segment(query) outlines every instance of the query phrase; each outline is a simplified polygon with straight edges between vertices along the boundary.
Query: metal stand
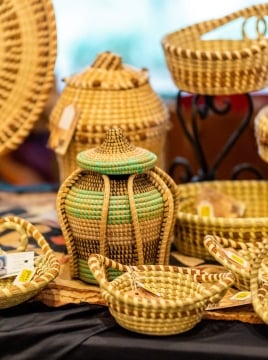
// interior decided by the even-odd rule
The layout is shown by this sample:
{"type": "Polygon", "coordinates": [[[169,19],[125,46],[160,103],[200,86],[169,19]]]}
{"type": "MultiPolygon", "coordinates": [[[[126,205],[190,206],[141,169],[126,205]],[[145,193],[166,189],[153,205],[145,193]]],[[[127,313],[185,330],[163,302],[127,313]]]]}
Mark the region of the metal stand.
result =
{"type": "MultiPolygon", "coordinates": [[[[175,158],[170,167],[169,172],[172,177],[174,177],[175,171],[180,166],[184,171],[181,180],[183,182],[213,180],[216,178],[218,168],[226,156],[230,151],[249,123],[253,113],[253,103],[251,95],[247,93],[240,95],[245,97],[247,104],[247,113],[240,123],[240,125],[233,131],[221,150],[216,155],[214,162],[209,167],[204,150],[199,137],[198,124],[198,120],[204,121],[208,116],[211,113],[222,116],[226,116],[232,109],[231,98],[226,99],[222,107],[217,106],[215,100],[215,96],[203,95],[195,94],[192,99],[192,112],[191,121],[188,125],[186,123],[181,104],[182,95],[182,91],[179,91],[177,96],[176,111],[177,117],[180,122],[182,128],[185,135],[191,144],[197,158],[200,167],[197,175],[193,174],[192,168],[187,159],[179,156],[175,158]],[[190,130],[188,126],[189,124],[191,128],[190,130]]],[[[239,174],[244,171],[252,172],[258,178],[263,178],[262,173],[252,165],[247,163],[243,163],[235,166],[232,172],[231,178],[236,179],[239,174]]]]}

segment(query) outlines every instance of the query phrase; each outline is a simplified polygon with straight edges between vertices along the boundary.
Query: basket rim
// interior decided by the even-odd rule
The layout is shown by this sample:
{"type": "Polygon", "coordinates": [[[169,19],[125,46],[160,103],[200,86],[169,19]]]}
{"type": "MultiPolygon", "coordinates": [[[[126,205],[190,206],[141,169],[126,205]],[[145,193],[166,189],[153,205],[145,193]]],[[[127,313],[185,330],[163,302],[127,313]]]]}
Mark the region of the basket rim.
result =
{"type": "MultiPolygon", "coordinates": [[[[245,49],[238,49],[231,51],[223,51],[225,52],[218,51],[214,52],[198,50],[194,51],[189,48],[176,47],[176,45],[171,43],[170,39],[176,36],[181,36],[181,40],[185,39],[184,35],[191,35],[188,41],[189,45],[195,40],[210,42],[212,40],[204,40],[200,39],[201,35],[202,35],[218,28],[225,24],[237,19],[243,17],[245,23],[248,18],[253,16],[258,18],[258,22],[261,18],[265,22],[264,16],[268,13],[268,3],[262,3],[247,7],[231,13],[220,18],[207,20],[187,26],[181,29],[169,33],[162,37],[161,43],[167,55],[172,54],[180,56],[184,59],[191,59],[203,61],[203,60],[224,61],[223,64],[228,60],[232,61],[238,59],[247,58],[266,49],[268,46],[268,39],[264,37],[264,33],[256,39],[251,39],[245,36],[240,41],[240,43],[253,43],[250,47],[245,47],[245,49]]],[[[220,39],[216,39],[216,41],[223,41],[220,39]]],[[[228,39],[224,39],[223,40],[228,41],[228,39]]],[[[242,28],[242,34],[244,29],[242,28]]]]}
{"type": "MultiPolygon", "coordinates": [[[[256,222],[262,226],[267,223],[268,217],[261,216],[257,217],[243,217],[239,218],[211,217],[204,217],[200,215],[179,210],[182,203],[186,201],[189,201],[189,197],[188,199],[180,199],[180,203],[179,208],[177,214],[177,219],[187,222],[191,221],[194,223],[209,225],[219,225],[221,228],[223,225],[236,227],[240,227],[247,222],[251,221],[256,222]]],[[[218,180],[206,181],[198,183],[187,183],[178,185],[178,189],[182,188],[193,187],[195,186],[200,187],[204,185],[231,185],[231,184],[237,186],[240,184],[251,184],[252,186],[256,185],[267,186],[268,188],[268,181],[260,179],[261,180],[257,180],[218,180]]]]}

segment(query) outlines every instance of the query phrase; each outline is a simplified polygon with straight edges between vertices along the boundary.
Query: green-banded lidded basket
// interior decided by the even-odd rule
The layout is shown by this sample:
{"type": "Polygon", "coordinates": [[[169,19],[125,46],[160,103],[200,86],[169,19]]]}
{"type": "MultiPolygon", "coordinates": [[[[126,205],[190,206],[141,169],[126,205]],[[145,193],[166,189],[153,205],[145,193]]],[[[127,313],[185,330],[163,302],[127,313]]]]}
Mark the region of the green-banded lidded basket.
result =
{"type": "MultiPolygon", "coordinates": [[[[137,147],[129,142],[120,128],[113,128],[108,130],[104,142],[98,147],[80,152],[77,156],[77,163],[80,167],[71,174],[62,184],[57,195],[57,210],[61,227],[65,238],[70,261],[71,276],[90,283],[96,283],[87,265],[89,254],[98,253],[126,265],[151,264],[167,264],[169,260],[170,245],[172,240],[176,214],[178,206],[177,186],[171,178],[162,170],[154,165],[157,159],[155,154],[145,149],[137,147]]],[[[110,277],[114,278],[119,275],[117,271],[111,270],[110,277]]]]}

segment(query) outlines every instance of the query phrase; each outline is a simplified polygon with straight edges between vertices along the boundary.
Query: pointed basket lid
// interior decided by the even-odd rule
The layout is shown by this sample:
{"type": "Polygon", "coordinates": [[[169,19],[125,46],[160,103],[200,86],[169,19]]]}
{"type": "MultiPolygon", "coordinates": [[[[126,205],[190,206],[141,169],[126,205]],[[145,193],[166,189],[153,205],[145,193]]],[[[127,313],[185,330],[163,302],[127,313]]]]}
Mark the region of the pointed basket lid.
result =
{"type": "Polygon", "coordinates": [[[67,85],[77,88],[100,90],[123,90],[135,88],[149,82],[149,77],[148,70],[144,68],[142,69],[138,69],[122,63],[122,58],[118,55],[108,51],[98,54],[92,65],[82,72],[65,79],[64,80],[67,85]]]}
{"type": "Polygon", "coordinates": [[[157,160],[157,156],[153,153],[143,148],[134,146],[127,139],[120,128],[110,128],[107,132],[103,143],[98,147],[77,153],[77,163],[81,168],[103,174],[112,175],[117,175],[141,173],[152,168],[155,164],[157,160]]]}

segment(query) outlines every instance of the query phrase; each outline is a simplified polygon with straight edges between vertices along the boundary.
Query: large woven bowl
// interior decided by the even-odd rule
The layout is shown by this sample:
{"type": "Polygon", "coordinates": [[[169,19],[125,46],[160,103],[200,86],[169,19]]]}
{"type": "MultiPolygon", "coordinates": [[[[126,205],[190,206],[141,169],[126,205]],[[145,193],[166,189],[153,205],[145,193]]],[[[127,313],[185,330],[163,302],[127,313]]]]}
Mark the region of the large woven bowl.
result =
{"type": "Polygon", "coordinates": [[[214,19],[196,24],[168,34],[162,39],[162,44],[168,68],[172,76],[174,82],[179,89],[193,93],[211,95],[240,94],[262,89],[268,85],[268,42],[261,30],[259,24],[264,22],[266,31],[266,24],[264,16],[268,14],[268,3],[256,5],[237,11],[218,19],[214,19]],[[233,21],[242,17],[245,20],[241,28],[243,36],[241,40],[218,39],[216,40],[205,40],[201,37],[207,33],[233,21]],[[258,35],[256,39],[251,39],[247,37],[245,24],[247,19],[255,16],[257,20],[256,26],[258,35]]]}
{"type": "Polygon", "coordinates": [[[153,265],[127,266],[117,263],[110,259],[97,254],[92,254],[89,258],[88,263],[90,269],[99,283],[102,296],[107,304],[112,315],[121,326],[135,332],[151,335],[169,335],[184,332],[194,327],[197,323],[201,321],[203,313],[208,304],[219,300],[233,283],[234,279],[231,273],[207,274],[195,269],[164,265],[153,265]],[[109,283],[106,278],[106,269],[113,268],[125,273],[109,283]],[[135,286],[141,282],[149,291],[150,297],[141,297],[136,293],[135,286]],[[201,282],[211,283],[210,286],[204,286],[201,282]]]}
{"type": "Polygon", "coordinates": [[[214,259],[204,246],[204,235],[214,235],[242,242],[254,242],[259,241],[268,236],[268,182],[264,180],[242,180],[230,181],[220,180],[217,181],[182,184],[178,185],[179,195],[180,199],[179,204],[179,208],[175,228],[175,235],[174,244],[180,252],[186,255],[199,257],[205,259],[214,259]],[[244,202],[246,209],[244,217],[239,218],[207,217],[198,215],[196,210],[195,203],[196,197],[203,187],[209,187],[232,197],[237,200],[244,202]]]}
{"type": "Polygon", "coordinates": [[[54,81],[54,68],[56,57],[57,42],[55,18],[52,1],[48,0],[5,0],[0,2],[0,44],[1,48],[0,55],[0,110],[1,114],[0,131],[0,156],[17,148],[23,141],[32,129],[44,108],[54,81]]]}
{"type": "Polygon", "coordinates": [[[35,226],[23,219],[18,217],[12,216],[0,219],[0,230],[16,230],[20,235],[20,244],[17,251],[22,251],[27,250],[28,240],[30,238],[34,239],[40,249],[42,258],[35,265],[36,270],[33,278],[28,282],[17,285],[13,285],[14,278],[0,278],[0,309],[12,307],[28,300],[34,297],[58,275],[59,271],[59,263],[45,239],[40,232],[35,226]]]}
{"type": "Polygon", "coordinates": [[[204,239],[204,246],[215,259],[229,271],[233,273],[235,280],[234,285],[240,290],[250,290],[251,268],[251,263],[254,262],[267,246],[267,242],[266,240],[254,242],[244,242],[234,241],[231,239],[222,238],[217,236],[206,235],[204,239]]]}

